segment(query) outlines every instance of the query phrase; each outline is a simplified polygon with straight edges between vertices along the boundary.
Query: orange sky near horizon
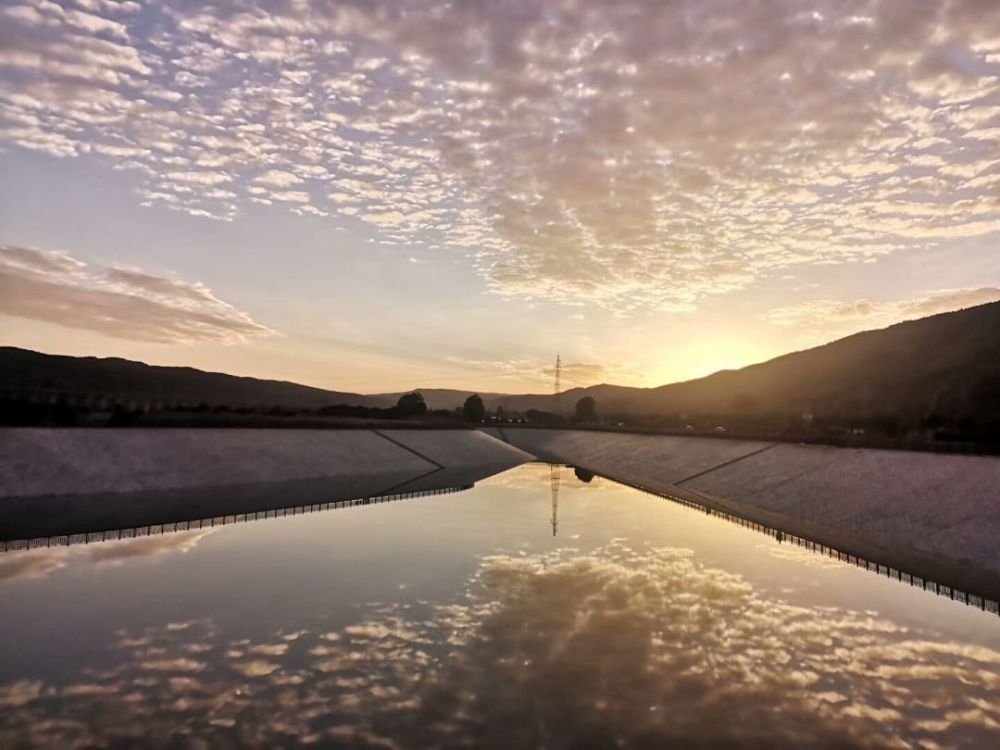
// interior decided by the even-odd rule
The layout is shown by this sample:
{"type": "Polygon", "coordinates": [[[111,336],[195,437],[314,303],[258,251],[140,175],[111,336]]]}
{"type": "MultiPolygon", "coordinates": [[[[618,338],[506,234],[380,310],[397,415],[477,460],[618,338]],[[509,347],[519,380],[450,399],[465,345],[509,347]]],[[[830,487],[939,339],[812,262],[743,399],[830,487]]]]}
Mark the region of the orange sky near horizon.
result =
{"type": "Polygon", "coordinates": [[[120,357],[369,393],[436,387],[512,392],[547,392],[556,353],[566,362],[566,383],[654,386],[735,368],[893,322],[1000,300],[1000,5],[967,0],[917,4],[895,0],[779,0],[763,3],[565,0],[441,5],[435,0],[355,2],[228,0],[202,7],[185,2],[24,1],[0,8],[0,343],[55,353],[120,357]]]}

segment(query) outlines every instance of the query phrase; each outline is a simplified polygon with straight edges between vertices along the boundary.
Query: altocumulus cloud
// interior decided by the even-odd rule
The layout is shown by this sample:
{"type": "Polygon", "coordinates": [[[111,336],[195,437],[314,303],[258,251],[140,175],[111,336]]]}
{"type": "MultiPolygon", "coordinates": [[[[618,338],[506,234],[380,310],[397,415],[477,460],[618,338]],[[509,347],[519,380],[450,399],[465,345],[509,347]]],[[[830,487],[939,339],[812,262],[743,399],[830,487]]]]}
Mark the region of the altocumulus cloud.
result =
{"type": "Polygon", "coordinates": [[[153,275],[130,269],[94,267],[60,252],[0,245],[0,314],[39,320],[91,331],[118,338],[157,343],[188,343],[201,342],[238,343],[253,337],[272,335],[274,331],[253,321],[249,316],[214,296],[210,290],[200,283],[153,275]]]}
{"type": "Polygon", "coordinates": [[[770,322],[780,325],[821,332],[836,331],[843,328],[855,329],[860,325],[871,327],[884,326],[903,321],[1000,301],[1000,288],[992,287],[940,290],[916,298],[891,301],[882,301],[863,299],[845,301],[821,300],[778,308],[769,311],[765,316],[770,322]]]}
{"type": "Polygon", "coordinates": [[[469,253],[491,288],[502,294],[598,304],[618,311],[637,306],[680,309],[802,264],[851,262],[1000,230],[1000,4],[979,0],[915,3],[904,0],[792,0],[734,3],[717,0],[536,0],[442,4],[434,0],[295,0],[148,4],[25,0],[0,10],[0,140],[63,157],[91,155],[143,175],[142,202],[229,221],[254,202],[346,226],[366,226],[384,243],[460,248],[469,253]]]}

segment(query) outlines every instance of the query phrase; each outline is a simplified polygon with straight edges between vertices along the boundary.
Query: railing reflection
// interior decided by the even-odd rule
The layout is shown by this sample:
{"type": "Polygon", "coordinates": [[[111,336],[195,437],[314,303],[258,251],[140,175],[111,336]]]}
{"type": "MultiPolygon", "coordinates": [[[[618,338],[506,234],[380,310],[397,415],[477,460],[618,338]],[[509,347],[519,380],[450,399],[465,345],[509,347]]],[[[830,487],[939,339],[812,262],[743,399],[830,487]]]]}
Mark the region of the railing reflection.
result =
{"type": "Polygon", "coordinates": [[[893,568],[784,531],[723,511],[706,506],[644,485],[616,479],[611,479],[616,482],[656,497],[668,500],[701,511],[713,516],[769,536],[780,542],[786,542],[802,548],[897,580],[1000,616],[1000,602],[971,593],[893,568]]]}
{"type": "Polygon", "coordinates": [[[207,528],[218,526],[292,516],[338,509],[372,505],[410,499],[456,493],[470,489],[473,484],[438,489],[390,493],[361,498],[348,499],[236,514],[230,514],[199,519],[134,527],[38,538],[0,541],[0,552],[14,552],[49,547],[96,543],[129,539],[207,528]]]}

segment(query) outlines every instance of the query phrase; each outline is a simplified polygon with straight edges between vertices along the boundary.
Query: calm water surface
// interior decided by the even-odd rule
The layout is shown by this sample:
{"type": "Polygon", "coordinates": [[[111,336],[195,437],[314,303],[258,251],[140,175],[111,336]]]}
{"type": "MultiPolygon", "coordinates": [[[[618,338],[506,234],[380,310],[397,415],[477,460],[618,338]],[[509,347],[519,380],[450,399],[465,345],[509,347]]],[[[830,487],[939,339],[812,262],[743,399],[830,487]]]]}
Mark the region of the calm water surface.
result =
{"type": "Polygon", "coordinates": [[[702,747],[1000,747],[1000,618],[598,478],[586,483],[563,467],[554,536],[549,466],[528,464],[461,493],[88,546],[38,550],[0,555],[0,746],[322,747],[368,748],[479,747],[611,748],[702,747]]]}

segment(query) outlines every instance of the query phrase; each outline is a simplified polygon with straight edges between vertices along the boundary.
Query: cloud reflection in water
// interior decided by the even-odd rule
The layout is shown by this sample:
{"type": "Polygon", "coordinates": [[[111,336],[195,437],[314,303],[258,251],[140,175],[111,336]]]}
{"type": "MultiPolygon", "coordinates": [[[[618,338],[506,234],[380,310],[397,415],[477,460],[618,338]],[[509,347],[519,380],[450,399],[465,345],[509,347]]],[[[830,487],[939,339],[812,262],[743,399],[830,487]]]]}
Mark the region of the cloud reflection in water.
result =
{"type": "Polygon", "coordinates": [[[108,672],[87,671],[74,686],[25,681],[0,686],[0,745],[23,740],[50,746],[107,745],[139,738],[151,745],[233,744],[273,746],[298,743],[350,747],[715,747],[986,747],[995,743],[1000,727],[1000,651],[934,639],[932,634],[912,632],[872,613],[802,607],[764,596],[739,575],[699,565],[690,550],[649,547],[637,550],[618,542],[587,555],[568,550],[533,556],[485,558],[457,601],[444,605],[394,604],[368,607],[363,618],[343,629],[279,632],[260,643],[228,640],[208,621],[120,634],[121,666],[108,672]]]}
{"type": "Polygon", "coordinates": [[[190,552],[206,537],[215,532],[215,527],[197,530],[178,532],[126,540],[96,543],[85,546],[56,546],[3,554],[0,558],[0,582],[21,578],[39,578],[72,565],[89,562],[95,564],[116,564],[138,557],[153,557],[174,552],[183,553],[190,552]]]}

